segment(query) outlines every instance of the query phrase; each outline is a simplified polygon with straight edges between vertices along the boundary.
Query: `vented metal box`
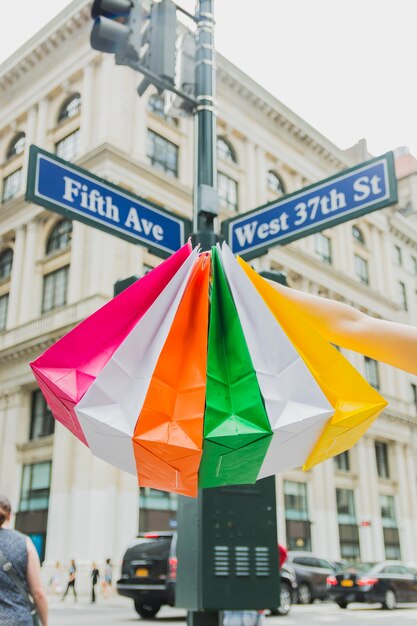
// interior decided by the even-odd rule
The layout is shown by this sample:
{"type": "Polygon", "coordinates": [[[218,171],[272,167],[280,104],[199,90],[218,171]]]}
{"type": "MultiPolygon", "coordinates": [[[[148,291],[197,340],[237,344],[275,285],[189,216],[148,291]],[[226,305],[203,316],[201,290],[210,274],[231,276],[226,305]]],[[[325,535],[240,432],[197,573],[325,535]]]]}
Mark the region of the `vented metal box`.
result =
{"type": "Polygon", "coordinates": [[[179,497],[178,528],[176,605],[191,610],[235,610],[275,608],[279,606],[279,578],[276,513],[275,478],[271,477],[258,481],[255,485],[227,487],[201,490],[198,499],[179,497]]]}

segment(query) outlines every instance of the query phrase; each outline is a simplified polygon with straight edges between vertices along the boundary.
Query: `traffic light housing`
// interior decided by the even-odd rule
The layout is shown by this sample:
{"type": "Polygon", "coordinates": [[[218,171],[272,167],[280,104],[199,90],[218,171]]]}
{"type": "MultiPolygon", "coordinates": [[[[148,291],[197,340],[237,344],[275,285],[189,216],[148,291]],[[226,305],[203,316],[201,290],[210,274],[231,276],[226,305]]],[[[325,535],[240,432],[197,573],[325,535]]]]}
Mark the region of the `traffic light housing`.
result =
{"type": "Polygon", "coordinates": [[[129,64],[140,60],[141,34],[143,22],[143,11],[139,0],[94,0],[91,12],[94,22],[90,39],[92,48],[102,52],[115,54],[117,64],[129,64]]]}

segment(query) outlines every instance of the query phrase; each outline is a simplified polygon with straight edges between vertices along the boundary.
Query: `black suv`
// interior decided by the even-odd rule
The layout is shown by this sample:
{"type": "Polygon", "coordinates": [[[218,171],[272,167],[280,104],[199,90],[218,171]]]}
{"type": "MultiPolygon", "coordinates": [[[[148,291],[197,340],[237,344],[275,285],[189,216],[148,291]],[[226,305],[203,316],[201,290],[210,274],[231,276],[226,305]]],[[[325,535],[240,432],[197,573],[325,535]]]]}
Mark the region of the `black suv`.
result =
{"type": "Polygon", "coordinates": [[[295,570],[298,588],[297,595],[299,604],[308,604],[317,599],[323,600],[328,599],[328,594],[327,577],[334,574],[337,568],[332,562],[307,552],[290,552],[288,554],[288,565],[295,570]]]}
{"type": "MultiPolygon", "coordinates": [[[[176,532],[149,532],[140,535],[129,545],[123,558],[121,577],[117,582],[117,590],[120,595],[132,598],[137,612],[142,618],[153,618],[158,612],[162,605],[175,606],[175,588],[177,564],[176,550],[177,536],[176,532]]],[[[272,614],[286,615],[289,611],[296,587],[296,580],[294,572],[290,567],[284,565],[280,571],[281,595],[281,603],[279,608],[270,610],[272,614]]]]}

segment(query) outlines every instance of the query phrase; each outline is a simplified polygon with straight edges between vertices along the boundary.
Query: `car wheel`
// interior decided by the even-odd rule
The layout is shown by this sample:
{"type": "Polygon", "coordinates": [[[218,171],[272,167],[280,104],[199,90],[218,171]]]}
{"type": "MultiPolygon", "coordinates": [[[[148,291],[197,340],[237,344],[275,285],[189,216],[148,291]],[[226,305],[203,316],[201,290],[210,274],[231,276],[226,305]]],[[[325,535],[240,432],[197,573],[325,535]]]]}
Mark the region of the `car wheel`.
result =
{"type": "Polygon", "coordinates": [[[387,589],[384,595],[384,599],[382,605],[383,609],[392,610],[396,608],[397,604],[397,599],[395,593],[391,589],[387,589]]]}
{"type": "Polygon", "coordinates": [[[337,603],[337,605],[342,609],[346,609],[348,605],[348,603],[344,601],[340,600],[335,602],[337,603]]]}
{"type": "Polygon", "coordinates": [[[139,601],[138,599],[134,601],[135,610],[142,618],[147,619],[154,618],[162,606],[157,604],[152,604],[148,602],[139,601]]]}
{"type": "Polygon", "coordinates": [[[292,597],[292,593],[289,585],[285,583],[281,583],[280,590],[280,604],[278,608],[276,613],[277,615],[284,616],[288,614],[290,610],[292,597]]]}
{"type": "Polygon", "coordinates": [[[298,591],[298,603],[303,605],[310,604],[312,601],[312,596],[311,591],[308,585],[304,583],[303,583],[299,586],[298,591]]]}

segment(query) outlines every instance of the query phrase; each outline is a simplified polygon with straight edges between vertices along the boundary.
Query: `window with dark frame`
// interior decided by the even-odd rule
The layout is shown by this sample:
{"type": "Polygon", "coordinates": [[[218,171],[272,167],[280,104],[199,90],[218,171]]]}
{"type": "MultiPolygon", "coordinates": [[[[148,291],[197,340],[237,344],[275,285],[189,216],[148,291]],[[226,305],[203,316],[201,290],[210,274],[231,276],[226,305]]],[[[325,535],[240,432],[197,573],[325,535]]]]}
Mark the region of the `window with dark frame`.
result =
{"type": "Polygon", "coordinates": [[[234,212],[238,212],[238,185],[237,181],[223,173],[219,171],[217,177],[217,182],[219,201],[220,207],[228,211],[234,212]]]}
{"type": "Polygon", "coordinates": [[[64,219],[59,222],[52,230],[48,238],[46,248],[46,255],[50,254],[66,248],[70,245],[73,226],[71,220],[64,219]]]}
{"type": "Polygon", "coordinates": [[[417,385],[413,383],[411,383],[412,400],[414,404],[416,411],[417,409],[417,385]]]}
{"type": "Polygon", "coordinates": [[[66,120],[74,117],[80,112],[81,108],[81,97],[79,93],[74,93],[66,99],[60,109],[58,116],[58,124],[66,120]]]}
{"type": "Polygon", "coordinates": [[[394,496],[384,494],[380,494],[379,498],[380,502],[381,519],[382,523],[386,559],[401,559],[401,550],[398,526],[396,517],[394,496]]]}
{"type": "Polygon", "coordinates": [[[0,280],[10,277],[12,269],[13,259],[13,250],[10,248],[5,249],[0,255],[0,280]]]}
{"type": "Polygon", "coordinates": [[[336,491],[336,500],[341,558],[352,560],[358,560],[360,557],[360,552],[359,535],[356,514],[354,490],[337,488],[336,491]]]}
{"type": "Polygon", "coordinates": [[[365,377],[369,384],[373,386],[375,389],[380,390],[380,383],[378,362],[370,357],[364,357],[365,371],[365,377]]]}
{"type": "Polygon", "coordinates": [[[349,451],[345,451],[340,454],[334,457],[334,462],[337,470],[342,471],[349,472],[350,470],[350,464],[349,451]]]}
{"type": "Polygon", "coordinates": [[[399,302],[404,311],[408,311],[408,303],[406,286],[402,281],[398,281],[399,298],[399,302]]]}
{"type": "Polygon", "coordinates": [[[45,313],[66,304],[67,298],[69,266],[65,266],[55,271],[45,275],[43,281],[42,313],[45,313]]]}
{"type": "Polygon", "coordinates": [[[390,478],[389,460],[388,451],[388,446],[386,442],[375,441],[375,449],[377,469],[378,476],[381,478],[388,479],[390,478]]]}
{"type": "Polygon", "coordinates": [[[367,260],[360,256],[355,254],[354,256],[355,270],[356,275],[360,283],[368,286],[370,282],[369,277],[369,265],[367,260]]]}
{"type": "Polygon", "coordinates": [[[316,253],[324,263],[331,264],[332,262],[332,256],[331,239],[327,236],[322,233],[315,233],[315,251],[316,253]]]}
{"type": "Polygon", "coordinates": [[[10,143],[6,153],[6,160],[10,160],[16,156],[23,154],[25,148],[26,142],[26,137],[24,131],[16,135],[10,143]]]}
{"type": "Polygon", "coordinates": [[[6,329],[7,323],[8,308],[9,300],[9,294],[5,294],[1,296],[0,297],[0,331],[4,331],[6,329]]]}
{"type": "Polygon", "coordinates": [[[269,191],[273,192],[277,197],[281,196],[285,194],[285,187],[281,179],[277,173],[270,169],[267,174],[267,186],[269,191]]]}
{"type": "Polygon", "coordinates": [[[364,246],[366,242],[362,231],[358,226],[354,225],[352,227],[352,235],[355,241],[360,244],[364,246]]]}
{"type": "Polygon", "coordinates": [[[22,183],[22,168],[19,168],[4,178],[3,182],[3,186],[2,203],[6,202],[12,199],[17,196],[21,189],[22,183]]]}
{"type": "Polygon", "coordinates": [[[396,265],[401,267],[403,263],[402,256],[402,251],[401,247],[395,244],[394,247],[394,262],[396,265]]]}
{"type": "Polygon", "coordinates": [[[218,158],[232,163],[237,163],[236,153],[230,142],[223,137],[217,137],[217,154],[218,158]]]}
{"type": "Polygon", "coordinates": [[[311,550],[311,524],[309,517],[307,495],[307,486],[304,482],[284,480],[284,495],[287,547],[291,550],[300,550],[307,551],[311,550]]]}
{"type": "Polygon", "coordinates": [[[147,157],[149,158],[151,165],[157,169],[166,173],[171,176],[178,177],[178,154],[179,150],[178,146],[148,128],[147,143],[147,157]]]}
{"type": "Polygon", "coordinates": [[[25,465],[23,466],[19,512],[35,511],[48,509],[49,503],[51,476],[51,461],[43,462],[25,465]]]}
{"type": "Polygon", "coordinates": [[[32,394],[31,421],[30,428],[29,439],[34,440],[54,434],[55,421],[51,411],[45,400],[44,396],[40,390],[35,390],[32,394]]]}
{"type": "Polygon", "coordinates": [[[57,142],[55,145],[55,151],[57,156],[67,161],[74,161],[78,154],[79,140],[79,136],[80,132],[78,128],[77,130],[76,130],[57,142]]]}

